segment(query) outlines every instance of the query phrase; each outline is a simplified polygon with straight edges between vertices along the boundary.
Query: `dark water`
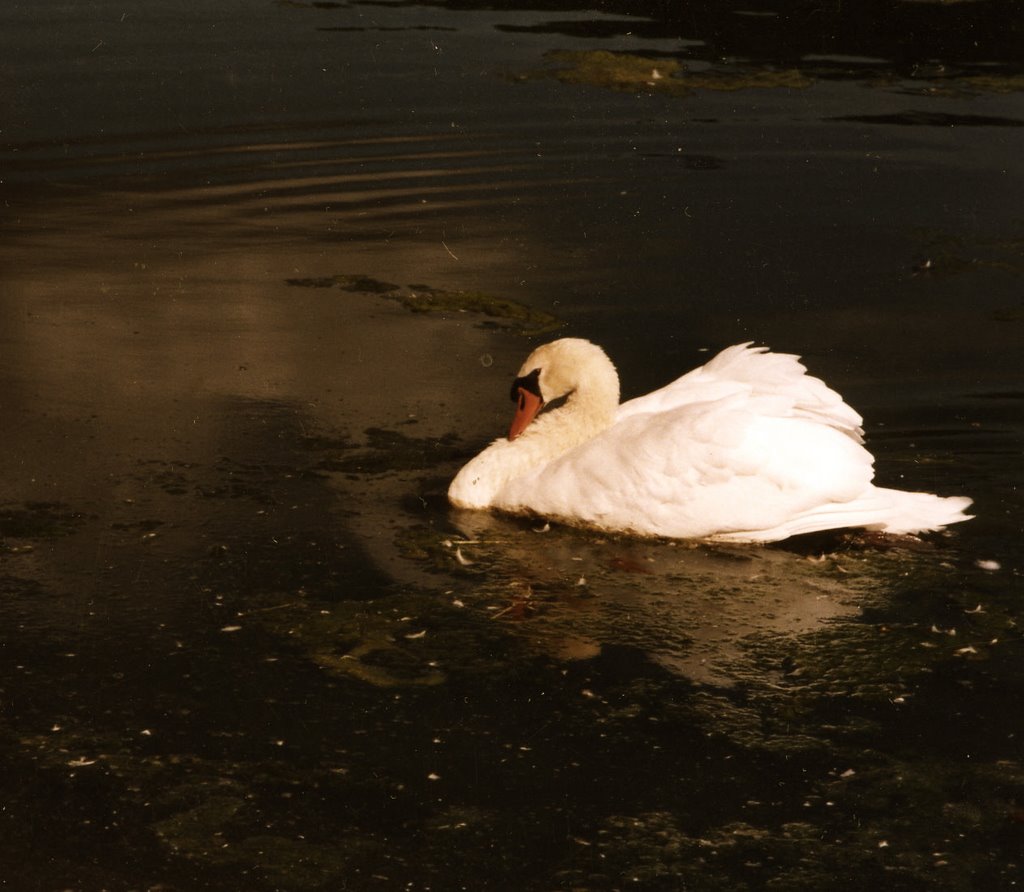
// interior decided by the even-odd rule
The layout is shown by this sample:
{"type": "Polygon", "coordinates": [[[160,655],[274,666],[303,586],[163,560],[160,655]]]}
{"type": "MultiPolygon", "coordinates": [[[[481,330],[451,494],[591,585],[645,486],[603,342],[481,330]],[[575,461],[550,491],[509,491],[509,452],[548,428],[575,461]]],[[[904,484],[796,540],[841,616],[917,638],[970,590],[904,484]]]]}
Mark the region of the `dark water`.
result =
{"type": "Polygon", "coordinates": [[[13,890],[764,889],[1009,889],[1021,884],[1024,853],[1024,638],[1021,634],[1024,16],[1011,2],[665,4],[236,2],[15,4],[0,10],[0,200],[0,750],[0,884],[13,890]],[[639,542],[449,511],[443,493],[456,467],[507,424],[507,381],[533,343],[556,332],[593,338],[614,355],[628,396],[661,384],[728,343],[753,339],[801,355],[864,414],[882,481],[976,499],[976,520],[916,545],[825,538],[760,549],[639,542]]]}

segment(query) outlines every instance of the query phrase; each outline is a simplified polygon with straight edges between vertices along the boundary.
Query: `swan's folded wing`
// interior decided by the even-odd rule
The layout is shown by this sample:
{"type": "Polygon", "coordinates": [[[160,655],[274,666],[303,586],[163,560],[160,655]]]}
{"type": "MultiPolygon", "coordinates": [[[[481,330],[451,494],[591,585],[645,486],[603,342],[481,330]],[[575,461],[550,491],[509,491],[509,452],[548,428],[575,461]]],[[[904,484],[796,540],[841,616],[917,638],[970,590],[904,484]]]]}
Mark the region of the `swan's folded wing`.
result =
{"type": "Polygon", "coordinates": [[[623,404],[619,409],[618,420],[645,413],[660,414],[690,404],[722,399],[737,394],[746,394],[752,397],[773,396],[788,403],[788,409],[779,409],[781,413],[811,419],[837,428],[861,443],[863,419],[841,397],[821,380],[808,374],[806,368],[795,355],[769,352],[766,347],[755,347],[747,343],[727,347],[706,364],[686,374],[661,389],[623,404]]]}
{"type": "Polygon", "coordinates": [[[777,396],[754,397],[740,393],[724,399],[686,405],[667,412],[630,415],[594,439],[517,482],[507,496],[520,507],[550,516],[603,527],[671,537],[698,538],[717,532],[735,532],[756,539],[758,531],[768,530],[823,504],[856,498],[871,483],[871,456],[841,430],[792,414],[790,400],[777,396]]]}

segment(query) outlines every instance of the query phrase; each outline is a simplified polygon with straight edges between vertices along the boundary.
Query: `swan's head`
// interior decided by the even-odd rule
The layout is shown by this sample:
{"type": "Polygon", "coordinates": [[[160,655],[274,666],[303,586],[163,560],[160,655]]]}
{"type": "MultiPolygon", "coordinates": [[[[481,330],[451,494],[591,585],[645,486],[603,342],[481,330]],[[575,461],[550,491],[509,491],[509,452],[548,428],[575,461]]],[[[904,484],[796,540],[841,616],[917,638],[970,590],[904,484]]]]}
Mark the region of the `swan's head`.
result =
{"type": "Polygon", "coordinates": [[[523,364],[511,387],[511,398],[518,404],[507,438],[512,441],[525,430],[545,404],[564,397],[582,397],[585,407],[613,412],[619,398],[618,377],[613,364],[601,348],[584,339],[564,338],[541,346],[532,352],[523,364]]]}

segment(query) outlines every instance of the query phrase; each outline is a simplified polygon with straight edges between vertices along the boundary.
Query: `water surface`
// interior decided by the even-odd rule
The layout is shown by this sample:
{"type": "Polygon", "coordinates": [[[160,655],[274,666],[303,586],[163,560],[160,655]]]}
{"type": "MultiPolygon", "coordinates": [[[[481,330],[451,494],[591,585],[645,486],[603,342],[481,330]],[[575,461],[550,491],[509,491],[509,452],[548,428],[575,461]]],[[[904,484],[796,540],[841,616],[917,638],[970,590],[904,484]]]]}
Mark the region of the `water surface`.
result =
{"type": "Polygon", "coordinates": [[[2,64],[0,448],[0,745],[5,753],[0,869],[10,889],[859,889],[1004,889],[1020,884],[1024,814],[1020,703],[1024,672],[1020,629],[1022,157],[1021,13],[1009,2],[674,7],[646,4],[317,3],[240,1],[198,11],[188,4],[45,4],[0,11],[11,50],[2,64]],[[750,339],[799,355],[862,411],[884,483],[975,498],[977,519],[916,544],[824,537],[762,549],[639,541],[449,510],[443,492],[457,467],[508,424],[507,382],[533,344],[559,334],[591,337],[612,353],[628,397],[662,384],[727,344],[750,339]]]}

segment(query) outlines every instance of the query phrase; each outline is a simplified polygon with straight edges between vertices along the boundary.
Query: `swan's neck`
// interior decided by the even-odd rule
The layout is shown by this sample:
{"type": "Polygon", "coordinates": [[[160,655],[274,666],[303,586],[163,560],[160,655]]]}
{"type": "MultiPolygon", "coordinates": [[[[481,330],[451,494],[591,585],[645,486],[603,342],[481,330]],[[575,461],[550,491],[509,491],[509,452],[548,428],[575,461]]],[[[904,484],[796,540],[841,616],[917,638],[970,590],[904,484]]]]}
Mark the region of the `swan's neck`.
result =
{"type": "Polygon", "coordinates": [[[475,508],[491,506],[499,493],[509,484],[524,477],[599,434],[613,423],[619,400],[618,377],[609,361],[607,369],[589,370],[585,380],[567,395],[564,404],[541,414],[519,437],[512,441],[503,438],[494,442],[461,470],[451,484],[448,496],[455,505],[475,508]]]}
{"type": "Polygon", "coordinates": [[[542,451],[547,461],[595,437],[613,423],[619,399],[618,383],[617,379],[612,382],[590,380],[585,385],[581,385],[567,396],[563,405],[541,414],[536,420],[519,438],[524,441],[524,451],[542,451]]]}

